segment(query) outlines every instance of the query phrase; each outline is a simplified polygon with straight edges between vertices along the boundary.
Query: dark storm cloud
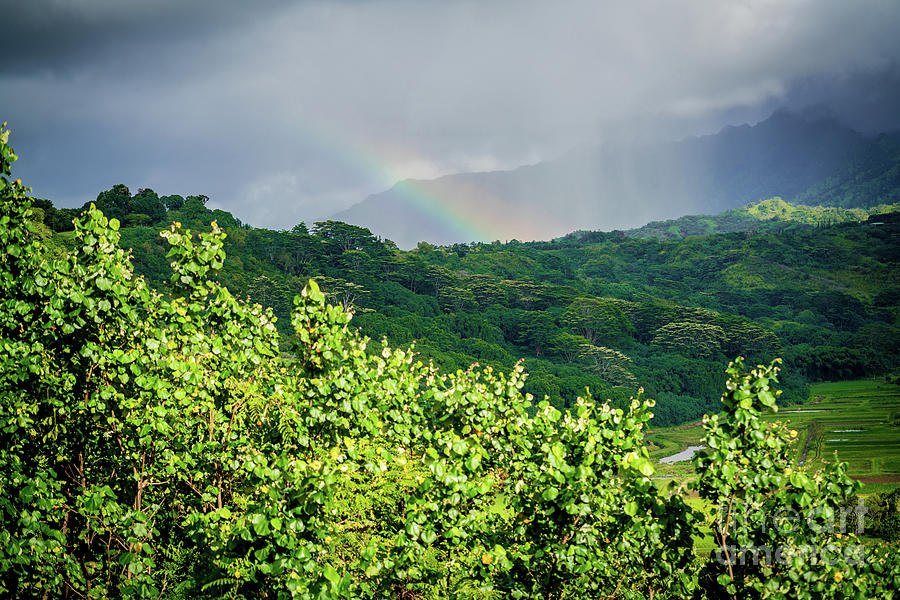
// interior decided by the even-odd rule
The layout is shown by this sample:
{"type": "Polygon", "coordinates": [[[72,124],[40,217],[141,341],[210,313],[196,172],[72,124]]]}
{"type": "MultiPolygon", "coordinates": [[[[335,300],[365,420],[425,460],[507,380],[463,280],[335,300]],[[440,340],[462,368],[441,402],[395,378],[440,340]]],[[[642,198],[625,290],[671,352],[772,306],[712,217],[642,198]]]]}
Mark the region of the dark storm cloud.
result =
{"type": "Polygon", "coordinates": [[[852,124],[858,131],[869,134],[900,129],[900,63],[894,62],[883,68],[818,76],[801,77],[790,82],[783,104],[795,110],[824,110],[844,122],[852,124]]]}
{"type": "Polygon", "coordinates": [[[22,161],[18,173],[35,187],[35,193],[65,204],[79,204],[116,183],[153,188],[162,193],[203,193],[250,223],[279,227],[331,214],[407,176],[427,177],[454,171],[506,167],[553,156],[576,144],[614,137],[672,137],[717,129],[726,123],[759,120],[776,107],[820,104],[867,133],[897,126],[900,5],[892,1],[606,2],[422,2],[398,0],[363,2],[298,2],[62,0],[0,1],[7,26],[0,41],[0,120],[8,120],[22,161]]]}
{"type": "Polygon", "coordinates": [[[163,46],[170,43],[179,43],[181,39],[228,32],[288,2],[271,2],[265,5],[238,0],[156,0],[152,2],[105,0],[89,1],[67,0],[0,0],[0,12],[8,17],[0,47],[4,60],[0,65],[0,73],[26,73],[33,70],[64,72],[84,66],[86,62],[112,58],[126,58],[130,49],[147,45],[163,46]]]}

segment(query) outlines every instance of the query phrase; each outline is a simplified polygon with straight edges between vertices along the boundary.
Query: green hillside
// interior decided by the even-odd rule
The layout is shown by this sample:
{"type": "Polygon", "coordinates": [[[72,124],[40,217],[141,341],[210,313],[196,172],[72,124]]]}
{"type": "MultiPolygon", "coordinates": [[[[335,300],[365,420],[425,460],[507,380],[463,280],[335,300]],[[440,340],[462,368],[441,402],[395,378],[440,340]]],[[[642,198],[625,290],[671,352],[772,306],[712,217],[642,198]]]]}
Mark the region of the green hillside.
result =
{"type": "Polygon", "coordinates": [[[821,226],[843,223],[865,221],[871,215],[897,212],[900,208],[900,204],[881,204],[868,208],[842,208],[835,206],[810,206],[789,203],[777,197],[714,215],[691,215],[671,220],[652,222],[642,227],[624,232],[628,238],[643,238],[654,237],[662,239],[678,239],[691,236],[748,231],[755,232],[777,232],[806,225],[821,226]]]}
{"type": "MultiPolygon", "coordinates": [[[[551,242],[433,246],[425,243],[404,252],[362,228],[331,221],[283,232],[246,227],[226,212],[206,209],[204,196],[159,198],[164,208],[153,226],[125,226],[120,244],[132,251],[135,270],[159,289],[167,288],[169,246],[157,233],[166,220],[205,230],[214,219],[225,228],[227,261],[217,278],[236,294],[273,308],[287,349],[291,333],[288,316],[296,293],[314,276],[332,301],[354,308],[353,326],[372,339],[386,338],[394,346],[416,345],[414,350],[446,370],[466,369],[474,363],[507,369],[522,357],[530,375],[525,390],[563,408],[587,389],[621,403],[641,386],[658,401],[655,424],[670,425],[694,419],[715,408],[721,393],[721,368],[731,356],[744,355],[756,362],[782,355],[787,360],[784,401],[805,400],[808,381],[840,379],[890,372],[898,366],[897,222],[891,213],[866,221],[876,210],[792,206],[777,198],[711,217],[690,217],[629,232],[579,232],[551,242]],[[703,227],[714,234],[697,235],[703,227]]],[[[156,196],[146,189],[133,196],[119,185],[97,199],[127,224],[148,220],[135,212],[138,201],[156,196]]],[[[66,244],[68,232],[53,233],[55,243],[66,244]]],[[[56,209],[45,205],[45,220],[50,223],[56,209]]]]}
{"type": "Polygon", "coordinates": [[[900,132],[882,134],[870,143],[857,148],[848,162],[834,174],[828,177],[823,181],[792,198],[794,202],[805,204],[819,204],[844,207],[870,207],[882,204],[896,203],[900,198],[900,132]]]}

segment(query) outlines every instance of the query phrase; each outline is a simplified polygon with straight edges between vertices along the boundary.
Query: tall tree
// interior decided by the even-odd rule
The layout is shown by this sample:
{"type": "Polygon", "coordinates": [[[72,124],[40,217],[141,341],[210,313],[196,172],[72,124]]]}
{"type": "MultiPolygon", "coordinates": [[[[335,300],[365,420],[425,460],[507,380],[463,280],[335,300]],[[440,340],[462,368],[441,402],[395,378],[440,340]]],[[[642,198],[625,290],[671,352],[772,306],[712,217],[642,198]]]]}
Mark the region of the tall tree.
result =
{"type": "Polygon", "coordinates": [[[133,196],[133,203],[132,212],[138,214],[144,214],[150,217],[150,223],[158,223],[164,220],[166,216],[166,208],[158,196],[152,189],[141,189],[133,196]]]}
{"type": "Polygon", "coordinates": [[[677,322],[668,324],[658,329],[652,341],[653,345],[672,350],[690,356],[696,356],[702,358],[709,358],[721,353],[726,339],[725,331],[719,326],[703,323],[677,322]]]}
{"type": "Polygon", "coordinates": [[[335,253],[341,253],[353,250],[370,250],[374,247],[380,245],[375,237],[369,229],[352,225],[338,221],[328,220],[329,221],[316,222],[312,234],[326,241],[334,247],[335,253]]]}
{"type": "Polygon", "coordinates": [[[177,195],[169,195],[161,198],[161,202],[162,201],[167,211],[173,211],[181,209],[184,205],[185,201],[184,197],[177,195]]]}
{"type": "Polygon", "coordinates": [[[532,350],[536,356],[541,356],[560,331],[552,315],[544,311],[530,311],[524,313],[520,326],[518,341],[532,350]]]}
{"type": "Polygon", "coordinates": [[[634,330],[629,320],[616,302],[608,299],[584,297],[575,299],[567,308],[563,316],[563,323],[568,326],[588,340],[590,344],[609,343],[634,330]]]}
{"type": "Polygon", "coordinates": [[[603,379],[615,385],[634,385],[636,380],[629,368],[632,361],[628,356],[611,348],[589,344],[582,346],[579,357],[587,363],[587,368],[595,373],[603,379]]]}
{"type": "Polygon", "coordinates": [[[121,221],[127,215],[134,212],[134,201],[127,186],[120,184],[116,184],[111,189],[101,192],[96,199],[96,207],[101,210],[107,218],[115,218],[121,221]]]}

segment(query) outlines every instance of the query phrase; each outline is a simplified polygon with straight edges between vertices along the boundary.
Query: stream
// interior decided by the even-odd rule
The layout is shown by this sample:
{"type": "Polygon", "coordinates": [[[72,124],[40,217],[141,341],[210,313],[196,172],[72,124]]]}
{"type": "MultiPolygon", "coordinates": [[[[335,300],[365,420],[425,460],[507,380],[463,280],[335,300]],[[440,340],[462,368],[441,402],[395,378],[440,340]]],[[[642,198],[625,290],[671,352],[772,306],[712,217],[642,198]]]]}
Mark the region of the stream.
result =
{"type": "Polygon", "coordinates": [[[670,464],[683,461],[690,460],[698,450],[706,449],[706,446],[700,445],[698,446],[689,446],[684,450],[680,452],[660,459],[659,463],[670,464]]]}

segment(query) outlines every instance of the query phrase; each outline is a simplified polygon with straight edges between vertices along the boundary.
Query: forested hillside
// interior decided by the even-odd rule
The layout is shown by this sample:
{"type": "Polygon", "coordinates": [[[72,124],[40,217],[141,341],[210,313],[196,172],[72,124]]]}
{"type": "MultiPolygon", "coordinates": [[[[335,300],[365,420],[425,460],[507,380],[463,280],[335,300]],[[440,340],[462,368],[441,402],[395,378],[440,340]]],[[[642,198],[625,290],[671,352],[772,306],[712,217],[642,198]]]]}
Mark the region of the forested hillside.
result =
{"type": "Polygon", "coordinates": [[[625,231],[626,238],[641,238],[680,239],[685,237],[718,233],[750,232],[754,233],[765,232],[775,233],[804,226],[822,226],[865,221],[873,215],[897,212],[900,207],[900,203],[878,205],[867,208],[843,208],[836,206],[810,206],[786,202],[780,196],[742,207],[712,215],[688,215],[677,219],[651,222],[639,228],[625,231]]]}
{"type": "MultiPolygon", "coordinates": [[[[839,379],[889,372],[898,367],[898,223],[894,214],[870,215],[896,206],[852,210],[795,206],[776,199],[713,216],[685,218],[625,232],[577,232],[551,242],[458,244],[444,248],[422,243],[413,251],[402,251],[363,228],[332,221],[282,231],[248,228],[226,212],[206,209],[203,196],[157,198],[151,189],[132,195],[124,185],[99,194],[97,204],[123,220],[121,244],[132,251],[135,270],[160,290],[168,279],[167,245],[157,232],[166,222],[177,221],[186,227],[205,230],[214,219],[226,230],[225,250],[228,258],[217,278],[234,293],[274,309],[286,349],[292,336],[288,318],[295,294],[314,276],[330,300],[354,310],[353,326],[369,337],[403,347],[413,344],[419,355],[450,371],[478,364],[509,369],[521,356],[530,375],[525,390],[562,408],[586,390],[621,403],[641,385],[657,402],[655,425],[670,425],[694,419],[714,408],[721,393],[720,365],[741,354],[756,362],[785,357],[784,401],[805,400],[807,381],[839,379]]],[[[58,229],[59,211],[43,201],[44,221],[58,229]]],[[[69,244],[70,232],[48,233],[57,244],[69,244]]]]}

